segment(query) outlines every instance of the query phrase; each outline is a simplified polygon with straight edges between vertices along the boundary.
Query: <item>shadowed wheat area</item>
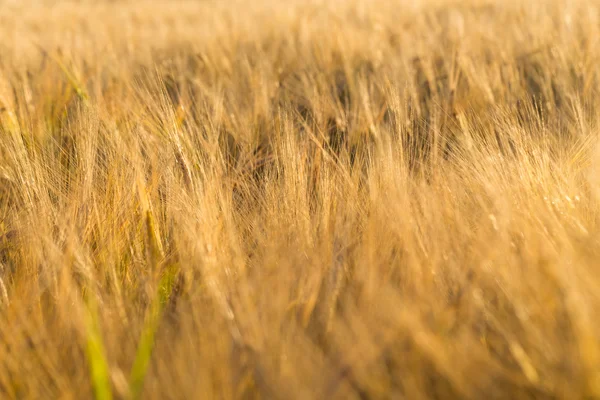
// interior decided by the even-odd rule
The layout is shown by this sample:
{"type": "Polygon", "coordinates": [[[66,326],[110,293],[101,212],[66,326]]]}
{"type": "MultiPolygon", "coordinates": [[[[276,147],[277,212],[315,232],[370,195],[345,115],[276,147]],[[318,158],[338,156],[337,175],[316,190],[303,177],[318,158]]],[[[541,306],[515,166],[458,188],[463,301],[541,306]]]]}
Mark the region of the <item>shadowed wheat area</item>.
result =
{"type": "Polygon", "coordinates": [[[593,0],[506,0],[426,0],[88,1],[0,0],[0,398],[14,399],[600,399],[600,87],[600,4],[593,0]]]}

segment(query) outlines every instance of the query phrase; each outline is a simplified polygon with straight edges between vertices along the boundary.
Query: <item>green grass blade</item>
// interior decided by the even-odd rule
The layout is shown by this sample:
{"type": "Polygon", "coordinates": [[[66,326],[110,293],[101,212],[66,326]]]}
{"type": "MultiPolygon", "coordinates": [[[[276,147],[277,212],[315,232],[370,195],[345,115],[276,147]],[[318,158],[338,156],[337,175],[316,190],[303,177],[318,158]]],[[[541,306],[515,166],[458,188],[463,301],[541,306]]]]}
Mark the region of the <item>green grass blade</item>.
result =
{"type": "Polygon", "coordinates": [[[157,294],[152,303],[144,325],[138,345],[134,362],[132,366],[130,377],[130,399],[136,399],[141,398],[144,383],[148,370],[155,342],[155,338],[163,311],[169,297],[172,291],[175,279],[176,269],[172,267],[166,269],[160,281],[157,294]]]}
{"type": "Polygon", "coordinates": [[[105,353],[104,346],[100,330],[98,318],[97,306],[94,300],[89,296],[86,301],[87,308],[85,317],[86,339],[86,354],[88,362],[93,389],[96,400],[110,400],[113,398],[109,375],[109,368],[105,353]]]}

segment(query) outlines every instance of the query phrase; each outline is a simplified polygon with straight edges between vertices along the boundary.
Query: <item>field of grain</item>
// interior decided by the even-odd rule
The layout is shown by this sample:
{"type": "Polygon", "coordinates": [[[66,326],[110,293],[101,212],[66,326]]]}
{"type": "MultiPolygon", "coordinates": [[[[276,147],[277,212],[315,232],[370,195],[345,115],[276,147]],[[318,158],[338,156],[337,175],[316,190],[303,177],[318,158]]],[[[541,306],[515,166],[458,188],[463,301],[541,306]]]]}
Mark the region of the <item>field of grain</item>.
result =
{"type": "Polygon", "coordinates": [[[422,0],[90,1],[0,0],[0,399],[600,399],[600,3],[594,0],[422,0]]]}

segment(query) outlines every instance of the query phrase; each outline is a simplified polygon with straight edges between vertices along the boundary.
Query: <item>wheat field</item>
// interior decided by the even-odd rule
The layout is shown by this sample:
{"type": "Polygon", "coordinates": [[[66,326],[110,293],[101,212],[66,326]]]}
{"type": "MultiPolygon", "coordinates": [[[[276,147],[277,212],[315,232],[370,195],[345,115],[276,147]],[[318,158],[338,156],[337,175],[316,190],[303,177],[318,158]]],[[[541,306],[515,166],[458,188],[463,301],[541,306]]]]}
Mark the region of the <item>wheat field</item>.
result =
{"type": "Polygon", "coordinates": [[[0,399],[600,399],[600,3],[594,0],[422,0],[88,1],[0,0],[0,399]]]}

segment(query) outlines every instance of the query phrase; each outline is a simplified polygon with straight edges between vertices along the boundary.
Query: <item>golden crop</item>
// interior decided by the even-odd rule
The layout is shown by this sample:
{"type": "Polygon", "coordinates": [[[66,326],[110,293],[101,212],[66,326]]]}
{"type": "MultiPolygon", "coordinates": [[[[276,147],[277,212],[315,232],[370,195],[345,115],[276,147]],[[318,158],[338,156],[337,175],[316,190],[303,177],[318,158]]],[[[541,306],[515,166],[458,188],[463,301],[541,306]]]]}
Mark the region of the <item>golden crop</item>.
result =
{"type": "Polygon", "coordinates": [[[214,398],[317,399],[600,399],[600,57],[600,4],[594,0],[424,0],[88,1],[0,0],[0,399],[209,399],[214,398]]]}

